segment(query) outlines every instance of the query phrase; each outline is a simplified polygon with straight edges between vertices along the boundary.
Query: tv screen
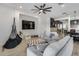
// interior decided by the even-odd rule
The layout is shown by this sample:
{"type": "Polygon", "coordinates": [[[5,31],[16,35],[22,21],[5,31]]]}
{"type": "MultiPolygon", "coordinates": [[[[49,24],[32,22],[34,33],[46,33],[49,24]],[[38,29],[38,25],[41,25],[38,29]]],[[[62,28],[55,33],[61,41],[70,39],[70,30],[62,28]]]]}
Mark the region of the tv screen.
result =
{"type": "Polygon", "coordinates": [[[35,22],[33,21],[22,20],[22,29],[35,29],[35,22]]]}

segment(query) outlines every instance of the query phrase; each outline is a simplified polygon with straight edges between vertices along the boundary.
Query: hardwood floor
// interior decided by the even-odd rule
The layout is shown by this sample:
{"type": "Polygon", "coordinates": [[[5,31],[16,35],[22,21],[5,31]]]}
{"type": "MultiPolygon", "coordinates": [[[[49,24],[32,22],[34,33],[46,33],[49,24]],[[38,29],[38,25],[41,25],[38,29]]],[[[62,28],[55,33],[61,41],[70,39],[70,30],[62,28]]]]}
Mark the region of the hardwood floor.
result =
{"type": "MultiPolygon", "coordinates": [[[[3,53],[0,47],[0,56],[26,56],[27,50],[26,51],[27,47],[27,40],[23,40],[20,45],[13,49],[5,49],[5,51],[3,53]]],[[[73,48],[72,56],[79,56],[79,41],[75,41],[73,45],[74,45],[73,48]]],[[[33,43],[36,43],[34,42],[38,40],[36,40],[35,39],[33,43]]],[[[36,37],[36,39],[37,39],[37,38],[36,37]]]]}
{"type": "Polygon", "coordinates": [[[79,56],[79,41],[75,41],[74,44],[72,56],[79,56]]]}
{"type": "Polygon", "coordinates": [[[3,52],[1,48],[3,47],[0,47],[0,56],[25,56],[26,54],[26,46],[27,48],[26,40],[22,40],[22,42],[16,47],[12,49],[5,49],[3,52]]]}

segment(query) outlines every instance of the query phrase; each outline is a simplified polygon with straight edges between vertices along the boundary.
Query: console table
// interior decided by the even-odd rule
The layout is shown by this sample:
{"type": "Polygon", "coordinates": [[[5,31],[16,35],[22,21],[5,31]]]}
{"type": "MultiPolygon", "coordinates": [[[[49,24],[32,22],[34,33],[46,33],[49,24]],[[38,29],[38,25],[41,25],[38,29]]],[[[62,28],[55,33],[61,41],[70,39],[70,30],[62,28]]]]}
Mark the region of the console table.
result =
{"type": "Polygon", "coordinates": [[[73,36],[74,41],[78,41],[79,39],[79,33],[74,33],[68,32],[68,35],[69,33],[72,38],[73,36]]]}
{"type": "Polygon", "coordinates": [[[79,40],[79,33],[75,33],[73,34],[72,35],[72,36],[75,41],[78,40],[79,40]]]}

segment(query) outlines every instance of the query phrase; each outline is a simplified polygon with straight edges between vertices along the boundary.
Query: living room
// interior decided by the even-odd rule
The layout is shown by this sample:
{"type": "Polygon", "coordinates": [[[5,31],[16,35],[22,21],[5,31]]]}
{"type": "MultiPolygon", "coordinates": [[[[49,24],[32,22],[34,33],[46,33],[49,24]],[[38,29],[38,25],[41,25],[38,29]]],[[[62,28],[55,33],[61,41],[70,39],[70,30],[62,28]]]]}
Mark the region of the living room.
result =
{"type": "MultiPolygon", "coordinates": [[[[78,44],[79,46],[77,39],[78,41],[79,36],[78,35],[79,27],[78,29],[79,24],[79,20],[77,19],[79,19],[78,14],[79,16],[79,11],[77,10],[79,10],[78,6],[79,8],[79,3],[0,3],[0,20],[1,18],[0,23],[0,55],[5,56],[34,56],[32,55],[37,56],[76,56],[74,55],[79,56],[78,48],[78,44]],[[48,45],[48,44],[51,45],[50,43],[52,43],[52,48],[48,49],[48,50],[43,48],[42,55],[41,53],[37,51],[36,54],[30,51],[33,49],[33,46],[38,45],[36,46],[42,45],[42,43],[46,43],[45,44],[45,46],[44,45],[40,48],[45,47],[46,46],[50,47],[48,45]],[[11,39],[12,34],[13,36],[18,35],[22,38],[21,42],[20,42],[17,44],[12,41],[7,43],[8,39],[11,39]],[[51,54],[49,52],[53,47],[53,50],[51,54]],[[14,43],[11,45],[9,45],[9,43],[14,43]],[[56,53],[54,49],[58,49],[56,51],[56,53]],[[46,39],[47,41],[43,40],[46,39]],[[53,36],[52,37],[52,38],[49,37],[53,36]],[[53,39],[53,41],[50,40],[53,39]],[[59,51],[63,50],[62,51],[62,52],[59,51]],[[15,44],[14,46],[12,45],[15,44]],[[61,48],[58,47],[60,46],[61,48]],[[71,47],[70,49],[68,48],[71,47]],[[4,50],[3,48],[4,46],[4,50]],[[48,42],[49,41],[51,42],[48,42]],[[74,42],[75,41],[77,42],[74,42]]],[[[42,49],[38,49],[40,50],[42,49]]]]}

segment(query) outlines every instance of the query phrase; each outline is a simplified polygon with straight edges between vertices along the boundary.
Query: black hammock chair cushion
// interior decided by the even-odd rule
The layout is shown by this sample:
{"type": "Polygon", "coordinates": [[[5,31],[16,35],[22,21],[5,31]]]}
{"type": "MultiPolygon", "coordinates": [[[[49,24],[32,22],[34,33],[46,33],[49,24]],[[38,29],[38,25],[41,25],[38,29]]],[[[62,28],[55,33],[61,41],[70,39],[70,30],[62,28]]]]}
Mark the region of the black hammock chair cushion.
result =
{"type": "Polygon", "coordinates": [[[13,38],[9,38],[7,42],[4,44],[3,48],[9,49],[14,48],[21,43],[22,39],[23,38],[19,37],[18,33],[16,37],[17,38],[11,39],[13,38]]]}

